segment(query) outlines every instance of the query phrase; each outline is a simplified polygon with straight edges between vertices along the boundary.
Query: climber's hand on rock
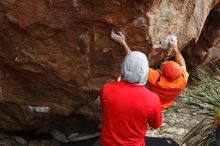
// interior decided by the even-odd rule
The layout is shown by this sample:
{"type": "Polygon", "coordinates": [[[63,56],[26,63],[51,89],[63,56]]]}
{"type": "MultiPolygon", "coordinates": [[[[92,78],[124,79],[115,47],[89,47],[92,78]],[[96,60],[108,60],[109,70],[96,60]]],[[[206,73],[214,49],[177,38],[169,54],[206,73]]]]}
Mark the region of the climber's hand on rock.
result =
{"type": "Polygon", "coordinates": [[[125,40],[125,37],[123,33],[119,31],[119,34],[115,34],[113,30],[111,33],[111,38],[122,45],[124,48],[126,54],[130,53],[131,51],[130,47],[128,46],[125,40]]]}
{"type": "Polygon", "coordinates": [[[177,39],[175,35],[170,35],[168,39],[170,47],[170,49],[176,50],[177,48],[177,39]]]}
{"type": "Polygon", "coordinates": [[[123,33],[121,32],[119,32],[119,35],[114,33],[112,30],[111,34],[111,38],[120,44],[124,46],[125,45],[126,45],[125,37],[123,33]]]}

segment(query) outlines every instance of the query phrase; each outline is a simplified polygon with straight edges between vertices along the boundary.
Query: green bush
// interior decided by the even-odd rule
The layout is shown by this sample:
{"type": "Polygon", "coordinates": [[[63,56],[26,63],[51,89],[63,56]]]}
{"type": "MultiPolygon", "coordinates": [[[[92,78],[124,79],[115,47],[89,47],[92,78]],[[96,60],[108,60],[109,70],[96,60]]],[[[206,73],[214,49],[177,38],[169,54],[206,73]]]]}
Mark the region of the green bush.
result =
{"type": "Polygon", "coordinates": [[[199,114],[203,114],[207,118],[201,119],[200,123],[193,128],[184,138],[182,144],[186,144],[188,146],[213,146],[215,142],[215,134],[216,128],[213,127],[213,123],[214,119],[220,119],[220,110],[216,110],[219,108],[220,104],[220,68],[219,66],[215,64],[211,64],[211,65],[201,68],[197,69],[195,74],[192,74],[192,85],[189,85],[189,87],[187,91],[181,95],[183,98],[187,98],[188,99],[187,103],[189,107],[195,109],[199,114]]]}

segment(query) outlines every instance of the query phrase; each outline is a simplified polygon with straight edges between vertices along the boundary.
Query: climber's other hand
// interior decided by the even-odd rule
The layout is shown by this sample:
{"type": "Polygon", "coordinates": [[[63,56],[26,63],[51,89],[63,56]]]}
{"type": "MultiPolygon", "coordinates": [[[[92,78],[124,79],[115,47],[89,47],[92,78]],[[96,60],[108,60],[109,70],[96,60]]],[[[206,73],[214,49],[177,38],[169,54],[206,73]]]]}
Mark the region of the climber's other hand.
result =
{"type": "Polygon", "coordinates": [[[125,45],[126,44],[125,37],[123,33],[119,31],[119,34],[117,34],[112,31],[111,34],[111,38],[117,42],[122,45],[125,45]]]}

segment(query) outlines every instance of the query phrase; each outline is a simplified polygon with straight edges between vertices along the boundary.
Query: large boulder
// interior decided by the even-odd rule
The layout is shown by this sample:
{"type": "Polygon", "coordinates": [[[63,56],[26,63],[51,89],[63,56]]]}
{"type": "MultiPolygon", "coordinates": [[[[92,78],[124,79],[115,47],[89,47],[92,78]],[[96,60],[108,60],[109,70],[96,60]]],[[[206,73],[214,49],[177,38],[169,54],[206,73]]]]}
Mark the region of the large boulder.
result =
{"type": "Polygon", "coordinates": [[[209,15],[206,21],[198,41],[194,44],[192,44],[188,46],[184,49],[183,53],[187,61],[188,65],[189,68],[192,69],[196,68],[198,66],[203,66],[211,62],[215,62],[220,59],[220,13],[220,4],[217,5],[211,10],[209,15]]]}
{"type": "Polygon", "coordinates": [[[13,131],[31,131],[46,132],[53,128],[60,129],[67,132],[94,132],[99,130],[100,118],[100,107],[95,102],[96,99],[104,82],[115,80],[120,74],[120,65],[125,54],[122,48],[109,37],[112,30],[120,30],[124,32],[129,46],[134,50],[139,50],[145,53],[148,57],[151,66],[160,62],[163,58],[167,56],[167,50],[160,49],[160,44],[168,34],[176,34],[179,40],[179,48],[180,50],[196,43],[200,37],[204,25],[209,13],[219,1],[217,0],[147,0],[31,0],[0,0],[0,7],[0,84],[0,128],[13,131]]]}

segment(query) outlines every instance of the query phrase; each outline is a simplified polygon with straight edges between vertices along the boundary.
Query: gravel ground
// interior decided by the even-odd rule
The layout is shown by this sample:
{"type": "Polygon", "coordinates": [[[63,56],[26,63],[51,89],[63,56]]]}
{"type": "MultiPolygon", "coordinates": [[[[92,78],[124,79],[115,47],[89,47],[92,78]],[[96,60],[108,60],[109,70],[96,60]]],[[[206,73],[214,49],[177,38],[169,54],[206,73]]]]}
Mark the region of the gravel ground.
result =
{"type": "Polygon", "coordinates": [[[186,104],[186,100],[188,99],[184,99],[180,97],[178,97],[173,104],[169,109],[163,111],[163,123],[159,129],[155,130],[152,129],[148,130],[147,135],[147,136],[156,137],[168,137],[174,139],[179,145],[182,142],[183,138],[186,134],[190,130],[198,123],[204,118],[204,116],[197,113],[191,109],[189,105],[186,104]]]}

